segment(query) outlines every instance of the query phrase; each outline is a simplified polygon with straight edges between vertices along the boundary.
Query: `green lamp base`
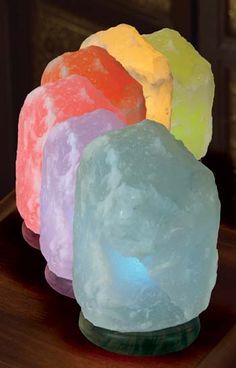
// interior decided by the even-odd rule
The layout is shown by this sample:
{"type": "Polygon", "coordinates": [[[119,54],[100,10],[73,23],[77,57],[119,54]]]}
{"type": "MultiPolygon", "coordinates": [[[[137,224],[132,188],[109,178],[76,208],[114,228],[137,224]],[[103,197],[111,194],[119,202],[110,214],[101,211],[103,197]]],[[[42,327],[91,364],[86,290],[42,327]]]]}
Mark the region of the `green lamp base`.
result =
{"type": "Polygon", "coordinates": [[[176,326],[156,331],[146,332],[133,332],[123,333],[102,328],[94,326],[92,323],[85,319],[82,312],[80,312],[79,325],[81,331],[86,338],[96,345],[106,350],[121,354],[129,355],[150,356],[170,354],[171,353],[180,351],[184,349],[194,342],[198,336],[200,331],[200,323],[199,316],[186,323],[176,326]]]}

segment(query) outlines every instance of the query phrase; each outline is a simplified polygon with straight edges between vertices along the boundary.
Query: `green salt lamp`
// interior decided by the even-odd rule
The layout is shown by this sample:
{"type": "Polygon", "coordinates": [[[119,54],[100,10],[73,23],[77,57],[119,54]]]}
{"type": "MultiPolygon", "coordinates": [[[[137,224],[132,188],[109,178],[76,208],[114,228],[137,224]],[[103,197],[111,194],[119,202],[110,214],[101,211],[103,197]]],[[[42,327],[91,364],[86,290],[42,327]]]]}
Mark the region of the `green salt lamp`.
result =
{"type": "Polygon", "coordinates": [[[144,35],[144,38],[157,50],[167,57],[173,77],[173,95],[171,125],[171,132],[176,139],[180,139],[193,155],[198,159],[202,158],[206,154],[208,146],[212,137],[212,107],[214,95],[214,80],[210,65],[198,52],[191,44],[176,31],[171,29],[166,28],[148,35],[144,35]]]}

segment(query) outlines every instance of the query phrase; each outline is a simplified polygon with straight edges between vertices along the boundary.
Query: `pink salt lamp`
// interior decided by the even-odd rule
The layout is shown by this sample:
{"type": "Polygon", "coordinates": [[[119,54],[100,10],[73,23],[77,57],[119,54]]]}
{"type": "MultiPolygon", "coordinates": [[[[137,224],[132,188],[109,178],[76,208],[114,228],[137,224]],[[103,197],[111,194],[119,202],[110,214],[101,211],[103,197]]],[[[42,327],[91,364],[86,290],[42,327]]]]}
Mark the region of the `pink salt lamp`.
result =
{"type": "Polygon", "coordinates": [[[47,138],[48,133],[52,127],[73,116],[80,116],[87,112],[93,111],[99,108],[105,108],[115,113],[122,121],[127,122],[126,116],[115,107],[111,103],[103,94],[92,85],[88,79],[77,75],[73,75],[53,83],[49,83],[35,89],[28,95],[21,110],[19,118],[18,135],[18,143],[16,165],[16,199],[17,207],[26,225],[25,229],[39,235],[40,231],[40,201],[39,203],[41,184],[42,156],[44,144],[47,138]]]}

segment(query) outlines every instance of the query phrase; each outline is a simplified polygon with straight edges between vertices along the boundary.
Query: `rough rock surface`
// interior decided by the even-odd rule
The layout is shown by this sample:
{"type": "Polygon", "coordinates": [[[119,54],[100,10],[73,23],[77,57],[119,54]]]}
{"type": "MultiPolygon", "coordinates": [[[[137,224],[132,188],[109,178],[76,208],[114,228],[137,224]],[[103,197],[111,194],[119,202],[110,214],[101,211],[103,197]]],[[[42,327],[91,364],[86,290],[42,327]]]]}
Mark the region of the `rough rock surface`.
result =
{"type": "Polygon", "coordinates": [[[111,130],[123,128],[125,126],[123,122],[117,118],[115,114],[107,110],[101,109],[85,114],[80,117],[71,118],[61,124],[55,126],[49,133],[44,147],[42,169],[41,201],[40,204],[41,208],[40,219],[41,226],[40,233],[40,248],[47,262],[49,269],[58,276],[63,278],[72,280],[72,271],[73,249],[72,240],[73,226],[74,198],[76,170],[79,165],[81,155],[85,146],[95,138],[111,130]]]}
{"type": "Polygon", "coordinates": [[[182,140],[185,145],[194,155],[198,160],[205,155],[212,136],[212,107],[214,95],[214,80],[210,65],[187,40],[182,37],[177,31],[166,28],[143,37],[157,50],[164,54],[168,59],[173,77],[173,99],[171,123],[171,133],[178,139],[182,140]]]}
{"type": "Polygon", "coordinates": [[[73,285],[75,294],[85,317],[96,326],[119,331],[153,331],[181,324],[194,318],[206,308],[216,279],[217,261],[218,257],[216,245],[220,213],[220,205],[213,173],[201,163],[160,124],[146,121],[105,135],[94,140],[84,150],[77,176],[74,221],[74,256],[73,285]]]}
{"type": "Polygon", "coordinates": [[[41,183],[41,177],[42,157],[43,147],[50,129],[54,126],[73,116],[79,116],[87,112],[93,111],[99,108],[104,108],[116,113],[118,117],[125,121],[125,116],[104,97],[103,94],[92,85],[87,78],[74,75],[53,83],[49,83],[35,89],[27,96],[19,116],[18,133],[18,141],[16,167],[16,195],[17,207],[28,228],[36,233],[40,233],[40,209],[39,202],[41,183]]]}
{"type": "Polygon", "coordinates": [[[119,61],[130,74],[134,78],[142,84],[144,96],[146,101],[147,118],[154,120],[163,124],[167,127],[170,127],[171,106],[172,88],[172,78],[168,61],[164,55],[154,49],[138,32],[134,27],[126,24],[119,25],[96,33],[90,36],[82,43],[81,48],[93,45],[99,46],[105,48],[113,57],[119,61]]]}
{"type": "Polygon", "coordinates": [[[111,101],[111,103],[122,111],[126,117],[128,124],[133,124],[145,119],[146,115],[145,101],[143,95],[142,85],[129,75],[129,74],[118,61],[114,58],[103,48],[95,46],[91,46],[77,51],[64,53],[53,60],[48,64],[43,73],[41,84],[55,81],[73,74],[80,75],[85,77],[111,101]]]}

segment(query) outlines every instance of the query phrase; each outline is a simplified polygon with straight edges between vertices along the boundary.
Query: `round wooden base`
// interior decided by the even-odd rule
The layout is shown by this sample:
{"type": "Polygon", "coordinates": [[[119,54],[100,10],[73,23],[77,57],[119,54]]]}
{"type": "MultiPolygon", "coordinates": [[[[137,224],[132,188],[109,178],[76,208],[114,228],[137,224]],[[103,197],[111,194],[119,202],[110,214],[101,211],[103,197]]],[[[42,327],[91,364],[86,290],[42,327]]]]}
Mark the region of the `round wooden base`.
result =
{"type": "Polygon", "coordinates": [[[40,249],[39,236],[39,234],[37,234],[32,231],[26,226],[25,222],[23,222],[22,225],[22,234],[25,241],[32,247],[36,249],[40,249]]]}
{"type": "Polygon", "coordinates": [[[63,295],[71,298],[75,298],[72,285],[72,280],[67,279],[59,277],[55,274],[46,266],[45,271],[45,276],[46,280],[48,283],[54,290],[63,295]]]}
{"type": "Polygon", "coordinates": [[[84,318],[82,311],[81,310],[79,320],[79,326],[81,331],[87,339],[96,345],[106,350],[120,354],[131,355],[147,356],[164,355],[180,351],[186,348],[195,341],[199,334],[200,330],[200,323],[199,316],[190,321],[181,325],[176,326],[157,331],[145,332],[137,332],[123,333],[109,330],[95,326],[90,322],[84,318]]]}

